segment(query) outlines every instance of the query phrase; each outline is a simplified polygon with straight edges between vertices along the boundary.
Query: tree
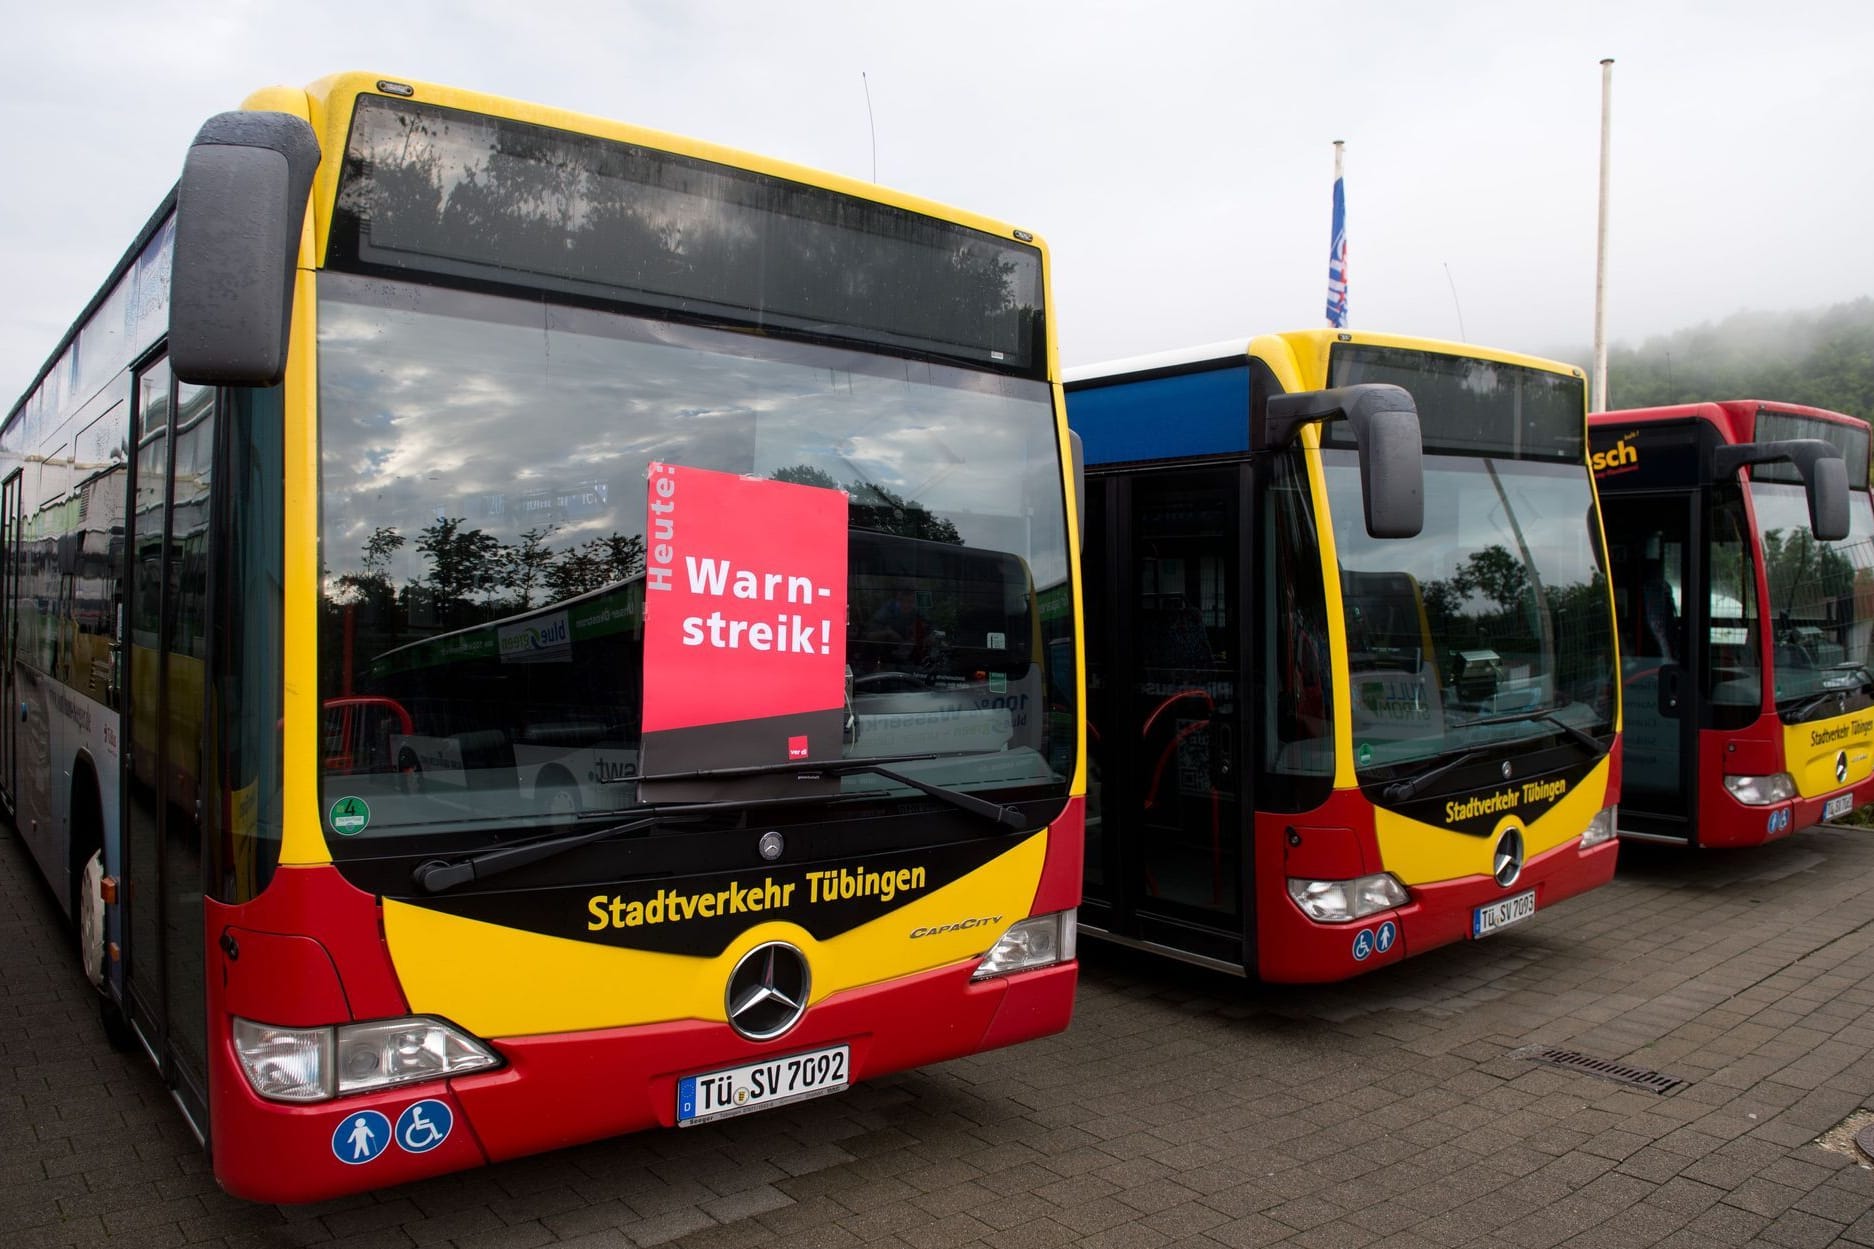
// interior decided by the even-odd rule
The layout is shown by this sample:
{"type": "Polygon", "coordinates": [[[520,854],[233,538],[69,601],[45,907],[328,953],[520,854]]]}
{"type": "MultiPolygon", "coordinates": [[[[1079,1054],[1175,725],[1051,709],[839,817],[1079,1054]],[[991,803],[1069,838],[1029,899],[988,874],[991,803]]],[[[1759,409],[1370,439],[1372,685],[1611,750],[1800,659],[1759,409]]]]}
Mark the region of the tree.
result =
{"type": "Polygon", "coordinates": [[[480,529],[464,529],[465,518],[441,518],[420,532],[415,545],[429,560],[430,570],[426,580],[435,596],[439,613],[447,614],[465,604],[477,593],[487,593],[506,584],[502,545],[495,537],[480,529]]]}

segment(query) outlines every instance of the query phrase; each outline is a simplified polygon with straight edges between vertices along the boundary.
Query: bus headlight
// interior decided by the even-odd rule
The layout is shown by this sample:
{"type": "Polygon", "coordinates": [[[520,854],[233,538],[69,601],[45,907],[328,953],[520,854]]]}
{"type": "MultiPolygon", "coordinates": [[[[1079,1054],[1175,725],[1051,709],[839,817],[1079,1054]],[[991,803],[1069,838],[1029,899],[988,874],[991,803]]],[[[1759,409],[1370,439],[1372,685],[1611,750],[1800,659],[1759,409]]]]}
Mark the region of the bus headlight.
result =
{"type": "Polygon", "coordinates": [[[1344,881],[1288,879],[1287,886],[1292,900],[1309,918],[1325,923],[1345,923],[1404,905],[1409,899],[1409,893],[1395,877],[1387,872],[1344,881]]]}
{"type": "Polygon", "coordinates": [[[1724,781],[1725,788],[1741,803],[1754,806],[1767,805],[1787,801],[1795,797],[1797,791],[1793,777],[1787,771],[1764,776],[1726,775],[1724,781]]]}
{"type": "Polygon", "coordinates": [[[1003,933],[973,973],[971,979],[977,981],[1068,961],[1076,957],[1077,911],[1071,909],[1021,920],[1003,933]]]}
{"type": "Polygon", "coordinates": [[[478,1040],[441,1021],[426,1017],[412,1017],[323,1028],[300,1029],[275,1027],[235,1017],[231,1030],[235,1052],[246,1078],[259,1096],[275,1101],[309,1102],[401,1084],[450,1077],[499,1066],[501,1059],[478,1040]]]}
{"type": "Polygon", "coordinates": [[[1590,821],[1580,839],[1579,848],[1584,849],[1598,845],[1610,840],[1616,835],[1617,807],[1610,806],[1602,809],[1590,821]]]}

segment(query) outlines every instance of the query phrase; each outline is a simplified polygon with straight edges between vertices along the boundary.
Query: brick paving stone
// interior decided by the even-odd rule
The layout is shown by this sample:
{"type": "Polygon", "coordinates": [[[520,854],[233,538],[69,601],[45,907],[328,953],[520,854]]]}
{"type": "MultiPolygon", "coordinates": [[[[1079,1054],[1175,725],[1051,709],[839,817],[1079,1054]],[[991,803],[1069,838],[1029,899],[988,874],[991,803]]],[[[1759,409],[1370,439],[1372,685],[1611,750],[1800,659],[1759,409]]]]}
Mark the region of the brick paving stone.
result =
{"type": "Polygon", "coordinates": [[[1506,1243],[1521,1246],[1874,1244],[1874,1173],[1810,1142],[1874,1098],[1874,890],[1874,836],[1825,829],[1730,857],[1626,854],[1618,881],[1486,942],[1461,944],[1341,986],[1255,987],[1087,944],[1076,1023],[1066,1034],[719,1125],[619,1139],[314,1207],[279,1209],[236,1202],[215,1190],[200,1153],[147,1064],[105,1046],[47,897],[17,845],[0,836],[0,1247],[215,1246],[219,1249],[454,1244],[469,1249],[670,1244],[706,1249],[777,1245],[1025,1246],[1298,1245],[1313,1249],[1506,1243]],[[1521,1050],[1550,1044],[1665,1071],[1689,1081],[1662,1097],[1527,1061],[1521,1050]]]}

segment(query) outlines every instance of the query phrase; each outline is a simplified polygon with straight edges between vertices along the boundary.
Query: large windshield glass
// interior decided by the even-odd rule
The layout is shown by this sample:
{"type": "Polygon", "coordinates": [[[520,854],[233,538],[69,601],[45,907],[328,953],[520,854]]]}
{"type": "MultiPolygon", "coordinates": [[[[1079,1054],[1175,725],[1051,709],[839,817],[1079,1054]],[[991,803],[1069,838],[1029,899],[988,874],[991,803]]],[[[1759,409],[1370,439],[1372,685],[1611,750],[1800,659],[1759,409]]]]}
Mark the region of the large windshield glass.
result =
{"type": "MultiPolygon", "coordinates": [[[[842,489],[849,493],[846,757],[938,756],[902,768],[931,783],[1017,799],[1062,797],[1072,764],[1074,664],[1062,482],[1049,387],[1026,378],[525,300],[326,272],[320,286],[322,808],[335,852],[351,855],[380,835],[466,836],[595,820],[639,802],[647,471],[651,461],[842,489]]],[[[878,776],[845,777],[845,791],[890,789],[878,776]]]]}
{"type": "Polygon", "coordinates": [[[1866,491],[1850,491],[1850,533],[1839,542],[1819,542],[1812,535],[1803,487],[1759,480],[1749,486],[1759,534],[1769,596],[1764,609],[1771,620],[1775,702],[1784,721],[1792,723],[1828,717],[1869,705],[1874,679],[1868,672],[1870,640],[1874,637],[1874,518],[1866,491]]]}
{"type": "Polygon", "coordinates": [[[1349,692],[1356,768],[1363,775],[1406,776],[1444,754],[1558,735],[1558,720],[1597,737],[1611,732],[1614,708],[1611,624],[1606,583],[1597,555],[1594,503],[1585,465],[1429,454],[1425,458],[1425,519],[1422,533],[1409,540],[1377,540],[1365,534],[1357,458],[1349,451],[1322,452],[1333,513],[1352,680],[1349,692]]]}

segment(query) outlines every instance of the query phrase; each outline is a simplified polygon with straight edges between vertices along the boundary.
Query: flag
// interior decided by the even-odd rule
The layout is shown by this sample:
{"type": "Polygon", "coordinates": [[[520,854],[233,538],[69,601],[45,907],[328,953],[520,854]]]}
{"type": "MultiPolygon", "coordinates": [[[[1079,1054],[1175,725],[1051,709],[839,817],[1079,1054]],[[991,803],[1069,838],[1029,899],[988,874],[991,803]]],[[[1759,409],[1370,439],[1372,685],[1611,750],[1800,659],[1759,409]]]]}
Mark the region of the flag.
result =
{"type": "Polygon", "coordinates": [[[1344,180],[1337,172],[1333,188],[1332,232],[1328,271],[1326,314],[1329,325],[1343,329],[1348,323],[1347,244],[1344,180]]]}

